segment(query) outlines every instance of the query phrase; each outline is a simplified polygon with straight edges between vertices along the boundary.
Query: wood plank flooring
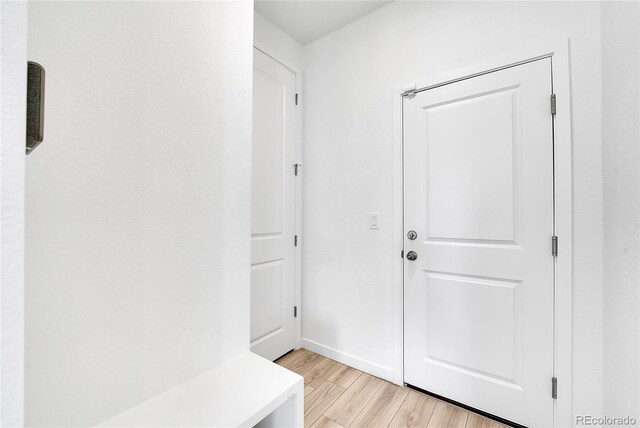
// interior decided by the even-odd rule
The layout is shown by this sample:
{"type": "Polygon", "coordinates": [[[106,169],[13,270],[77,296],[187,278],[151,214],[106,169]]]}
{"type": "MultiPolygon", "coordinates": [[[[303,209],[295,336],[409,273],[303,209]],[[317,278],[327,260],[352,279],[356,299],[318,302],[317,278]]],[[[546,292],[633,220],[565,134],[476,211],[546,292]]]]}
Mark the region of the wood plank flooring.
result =
{"type": "Polygon", "coordinates": [[[298,349],[280,358],[275,362],[303,376],[305,381],[305,406],[304,419],[305,427],[318,428],[346,428],[351,427],[376,428],[381,427],[462,428],[506,428],[506,426],[492,420],[411,389],[398,386],[304,349],[298,349]]]}

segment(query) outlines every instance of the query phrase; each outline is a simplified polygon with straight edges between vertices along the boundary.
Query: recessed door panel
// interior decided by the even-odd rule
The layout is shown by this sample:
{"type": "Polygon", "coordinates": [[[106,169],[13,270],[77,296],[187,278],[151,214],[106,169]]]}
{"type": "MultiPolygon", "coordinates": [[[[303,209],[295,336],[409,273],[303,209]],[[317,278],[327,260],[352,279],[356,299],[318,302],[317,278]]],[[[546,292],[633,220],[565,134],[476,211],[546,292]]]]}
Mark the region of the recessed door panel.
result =
{"type": "Polygon", "coordinates": [[[427,292],[426,296],[427,334],[425,358],[438,365],[445,365],[454,370],[463,370],[476,375],[517,384],[517,368],[521,367],[520,340],[522,336],[521,326],[522,306],[522,287],[520,282],[501,279],[457,275],[435,272],[425,272],[427,292]]]}
{"type": "Polygon", "coordinates": [[[286,87],[285,83],[278,80],[259,68],[254,68],[254,108],[253,125],[254,135],[252,147],[252,236],[282,234],[283,186],[283,145],[287,143],[285,136],[285,118],[284,99],[286,87]]]}
{"type": "Polygon", "coordinates": [[[517,88],[505,88],[500,90],[425,107],[425,120],[428,125],[425,143],[427,147],[428,213],[428,237],[438,239],[503,241],[512,243],[515,238],[514,227],[515,223],[514,188],[516,160],[514,156],[517,139],[517,88]]]}
{"type": "Polygon", "coordinates": [[[287,326],[282,325],[282,315],[283,299],[286,294],[286,290],[283,290],[283,260],[276,260],[271,262],[263,263],[252,266],[251,273],[251,309],[250,336],[252,344],[267,339],[271,335],[276,334],[281,330],[287,326]]]}

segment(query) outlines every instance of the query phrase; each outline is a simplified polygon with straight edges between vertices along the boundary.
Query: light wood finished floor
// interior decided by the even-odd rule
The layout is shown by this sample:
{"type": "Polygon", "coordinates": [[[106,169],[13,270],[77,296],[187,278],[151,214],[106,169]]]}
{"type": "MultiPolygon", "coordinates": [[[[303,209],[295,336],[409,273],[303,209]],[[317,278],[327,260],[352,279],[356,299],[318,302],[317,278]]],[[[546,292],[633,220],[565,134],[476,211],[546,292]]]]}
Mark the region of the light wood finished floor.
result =
{"type": "Polygon", "coordinates": [[[506,426],[466,410],[408,388],[398,386],[304,349],[298,349],[280,358],[276,363],[303,376],[305,383],[305,410],[304,419],[305,427],[318,428],[336,428],[359,427],[369,428],[388,427],[469,428],[506,428],[506,426]]]}

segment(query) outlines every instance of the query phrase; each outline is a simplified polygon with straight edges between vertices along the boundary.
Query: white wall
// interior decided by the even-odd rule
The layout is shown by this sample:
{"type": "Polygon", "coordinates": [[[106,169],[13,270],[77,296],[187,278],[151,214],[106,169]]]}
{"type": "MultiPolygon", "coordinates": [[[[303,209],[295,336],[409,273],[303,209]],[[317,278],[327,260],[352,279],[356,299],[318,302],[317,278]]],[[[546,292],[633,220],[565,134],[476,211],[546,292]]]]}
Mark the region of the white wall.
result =
{"type": "Polygon", "coordinates": [[[638,322],[640,318],[640,181],[640,3],[607,1],[602,3],[602,62],[603,118],[602,143],[604,203],[604,410],[607,415],[633,416],[639,419],[640,393],[640,338],[638,322]]]}
{"type": "Polygon", "coordinates": [[[0,225],[1,246],[0,253],[0,427],[14,427],[23,425],[24,373],[24,320],[23,316],[24,282],[23,270],[24,248],[24,190],[26,90],[27,8],[24,2],[4,2],[0,3],[0,43],[1,47],[0,70],[0,225]]]}
{"type": "Polygon", "coordinates": [[[254,11],[254,46],[266,53],[297,73],[301,73],[303,69],[303,49],[301,45],[257,12],[254,11]]]}
{"type": "Polygon", "coordinates": [[[29,57],[46,67],[45,141],[27,158],[26,255],[26,421],[28,425],[69,426],[94,425],[249,348],[249,278],[252,16],[252,2],[30,2],[29,7],[29,57]]]}
{"type": "Polygon", "coordinates": [[[392,155],[392,87],[486,60],[544,40],[559,41],[565,36],[571,39],[573,126],[573,208],[574,247],[573,414],[600,414],[602,399],[602,231],[600,4],[596,2],[394,2],[305,47],[305,163],[303,307],[303,343],[315,349],[338,353],[390,377],[393,364],[393,260],[400,255],[394,252],[392,234],[393,184],[392,155]],[[368,212],[379,212],[380,230],[368,230],[368,212]]]}

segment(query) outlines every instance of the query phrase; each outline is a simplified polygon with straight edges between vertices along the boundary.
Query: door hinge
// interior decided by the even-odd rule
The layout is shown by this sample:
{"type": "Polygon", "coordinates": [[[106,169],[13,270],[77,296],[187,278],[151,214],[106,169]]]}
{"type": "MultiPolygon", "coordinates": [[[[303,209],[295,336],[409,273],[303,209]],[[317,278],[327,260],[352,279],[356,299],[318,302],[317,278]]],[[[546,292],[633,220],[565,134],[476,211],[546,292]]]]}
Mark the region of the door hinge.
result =
{"type": "Polygon", "coordinates": [[[402,250],[401,253],[401,258],[404,258],[404,250],[402,250]]]}
{"type": "Polygon", "coordinates": [[[297,246],[298,244],[298,235],[294,235],[294,246],[297,246]]]}
{"type": "Polygon", "coordinates": [[[553,257],[557,257],[558,255],[558,237],[556,236],[552,236],[552,255],[553,257]]]}
{"type": "Polygon", "coordinates": [[[298,105],[299,95],[297,92],[295,95],[295,105],[298,105]]]}
{"type": "Polygon", "coordinates": [[[302,164],[296,163],[292,166],[294,166],[294,175],[297,176],[298,176],[298,170],[301,165],[302,164]]]}
{"type": "Polygon", "coordinates": [[[551,114],[555,116],[556,114],[557,109],[556,104],[556,94],[551,94],[550,104],[551,106],[551,114]]]}
{"type": "Polygon", "coordinates": [[[297,317],[297,306],[294,306],[294,317],[297,317]]]}
{"type": "Polygon", "coordinates": [[[557,399],[557,379],[556,377],[552,377],[552,397],[553,399],[557,399]]]}

